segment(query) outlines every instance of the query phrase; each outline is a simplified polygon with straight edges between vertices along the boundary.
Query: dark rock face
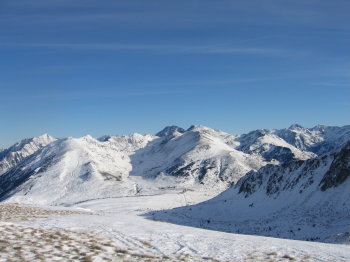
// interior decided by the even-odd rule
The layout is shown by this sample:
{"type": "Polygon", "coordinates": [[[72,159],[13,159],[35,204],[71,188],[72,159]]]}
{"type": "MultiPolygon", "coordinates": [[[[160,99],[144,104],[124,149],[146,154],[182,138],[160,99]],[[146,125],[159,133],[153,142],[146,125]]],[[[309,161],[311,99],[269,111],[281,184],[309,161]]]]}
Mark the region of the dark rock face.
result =
{"type": "Polygon", "coordinates": [[[187,165],[186,166],[183,160],[179,159],[176,161],[177,164],[169,168],[165,171],[165,173],[171,176],[182,177],[187,177],[191,175],[194,171],[199,170],[194,168],[193,167],[195,163],[191,163],[187,165]]]}
{"type": "Polygon", "coordinates": [[[216,162],[209,159],[203,160],[204,161],[193,162],[189,164],[185,165],[185,164],[180,158],[177,162],[178,164],[171,167],[166,170],[166,174],[171,176],[182,177],[186,177],[193,176],[198,178],[198,182],[202,182],[206,176],[211,171],[213,171],[216,175],[220,175],[215,171],[219,168],[217,168],[217,164],[216,162]]]}
{"type": "Polygon", "coordinates": [[[237,149],[242,151],[248,154],[258,154],[262,156],[266,161],[276,160],[282,163],[286,163],[295,159],[295,156],[291,149],[286,147],[269,144],[268,143],[262,144],[258,147],[251,148],[251,146],[258,142],[262,137],[272,135],[271,131],[267,130],[257,130],[241,136],[238,140],[241,144],[237,149]]]}
{"type": "Polygon", "coordinates": [[[239,194],[243,194],[246,198],[253,194],[261,188],[263,189],[266,195],[276,197],[283,191],[297,189],[300,194],[317,180],[318,182],[321,190],[325,191],[330,188],[339,186],[347,180],[350,176],[350,140],[340,151],[340,152],[317,158],[304,161],[292,161],[278,166],[274,165],[268,165],[257,171],[252,171],[248,173],[240,179],[236,186],[239,194]],[[318,179],[315,179],[315,174],[318,174],[318,179]]]}
{"type": "Polygon", "coordinates": [[[258,130],[250,132],[247,134],[243,134],[238,140],[241,144],[243,146],[239,146],[237,149],[242,151],[246,153],[249,153],[250,149],[250,145],[254,144],[260,137],[262,137],[267,134],[267,131],[265,130],[258,130]]]}
{"type": "Polygon", "coordinates": [[[331,165],[329,169],[323,178],[320,184],[322,192],[323,191],[325,191],[330,188],[335,187],[345,182],[350,176],[350,143],[349,141],[336,156],[331,165]]]}
{"type": "Polygon", "coordinates": [[[5,198],[12,194],[14,190],[15,190],[34,175],[38,176],[42,173],[46,171],[50,166],[54,164],[54,160],[55,156],[48,157],[42,161],[42,166],[38,169],[25,169],[25,164],[35,158],[35,156],[31,156],[27,158],[27,159],[11,169],[1,176],[0,181],[0,200],[5,198]]]}
{"type": "Polygon", "coordinates": [[[277,146],[273,146],[270,151],[264,152],[263,151],[262,156],[268,161],[270,161],[274,159],[280,161],[278,162],[285,163],[294,160],[294,158],[295,158],[293,153],[289,148],[277,146]]]}
{"type": "Polygon", "coordinates": [[[242,193],[244,194],[246,198],[253,193],[262,185],[263,181],[263,177],[261,173],[257,173],[257,172],[252,171],[248,173],[247,173],[245,177],[245,179],[240,180],[237,184],[238,187],[239,185],[239,194],[242,193]]]}
{"type": "Polygon", "coordinates": [[[190,177],[194,178],[197,182],[201,184],[205,184],[206,180],[211,180],[211,181],[215,180],[219,182],[221,181],[230,184],[234,183],[233,179],[227,165],[225,165],[225,159],[218,160],[216,159],[207,159],[195,161],[189,163],[184,161],[184,160],[180,158],[175,161],[176,164],[165,170],[164,174],[169,176],[180,177],[190,177]]]}

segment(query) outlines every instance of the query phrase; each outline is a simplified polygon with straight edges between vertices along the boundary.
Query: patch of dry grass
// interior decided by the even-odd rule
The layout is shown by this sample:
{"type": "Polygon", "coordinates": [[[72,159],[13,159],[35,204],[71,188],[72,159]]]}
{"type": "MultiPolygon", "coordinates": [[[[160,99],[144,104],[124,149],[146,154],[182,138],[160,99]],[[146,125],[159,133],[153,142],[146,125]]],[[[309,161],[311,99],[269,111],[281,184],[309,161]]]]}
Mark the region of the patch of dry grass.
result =
{"type": "MultiPolygon", "coordinates": [[[[213,262],[218,260],[208,257],[196,257],[186,254],[176,255],[170,257],[143,253],[139,250],[125,249],[121,248],[117,242],[109,238],[102,237],[94,233],[42,228],[38,228],[15,224],[15,222],[26,221],[44,218],[50,215],[95,214],[86,212],[65,210],[54,210],[16,204],[8,204],[0,203],[0,262],[3,261],[12,261],[16,262],[21,261],[84,261],[88,262],[99,261],[145,261],[149,262],[164,261],[204,261],[213,262]],[[2,222],[12,222],[10,223],[1,223],[2,222]]],[[[252,261],[269,261],[273,262],[278,261],[289,262],[306,261],[314,261],[315,257],[309,255],[301,256],[296,256],[273,251],[267,252],[257,250],[246,255],[243,260],[248,262],[252,261]]],[[[139,243],[151,251],[153,247],[151,242],[146,240],[139,240],[139,243]]]]}
{"type": "Polygon", "coordinates": [[[113,240],[107,238],[103,238],[95,234],[63,230],[36,228],[11,224],[0,224],[0,261],[50,261],[54,260],[73,261],[93,261],[97,260],[108,261],[162,261],[163,258],[140,254],[134,254],[128,250],[120,249],[113,240]]]}
{"type": "MultiPolygon", "coordinates": [[[[173,258],[162,256],[163,257],[135,253],[129,250],[122,249],[116,245],[114,241],[110,239],[101,237],[95,234],[63,230],[36,228],[11,224],[0,224],[0,261],[92,261],[147,261],[151,262],[158,261],[202,261],[202,258],[195,258],[185,255],[180,256],[173,258]]],[[[204,261],[217,261],[207,257],[204,261]]]]}
{"type": "Polygon", "coordinates": [[[245,261],[250,262],[258,261],[275,262],[302,262],[315,261],[315,257],[314,257],[310,255],[298,256],[294,256],[291,254],[284,254],[276,252],[265,252],[257,250],[248,254],[245,260],[245,261]]]}
{"type": "Polygon", "coordinates": [[[8,221],[12,222],[21,221],[30,221],[46,217],[50,215],[61,215],[82,214],[90,214],[92,213],[78,211],[62,210],[56,210],[46,209],[35,207],[16,204],[0,203],[0,221],[8,221]]]}
{"type": "MultiPolygon", "coordinates": [[[[182,255],[174,257],[152,255],[141,253],[137,250],[125,249],[120,248],[117,242],[109,238],[102,237],[94,233],[82,232],[54,229],[32,227],[16,224],[16,222],[33,220],[43,218],[52,215],[91,214],[93,213],[62,210],[54,210],[16,204],[6,204],[0,203],[0,261],[62,261],[84,261],[88,262],[93,261],[147,261],[151,262],[158,261],[217,261],[210,258],[196,258],[186,255],[182,255]]],[[[140,243],[149,249],[153,248],[152,244],[148,241],[140,241],[140,243]]]]}

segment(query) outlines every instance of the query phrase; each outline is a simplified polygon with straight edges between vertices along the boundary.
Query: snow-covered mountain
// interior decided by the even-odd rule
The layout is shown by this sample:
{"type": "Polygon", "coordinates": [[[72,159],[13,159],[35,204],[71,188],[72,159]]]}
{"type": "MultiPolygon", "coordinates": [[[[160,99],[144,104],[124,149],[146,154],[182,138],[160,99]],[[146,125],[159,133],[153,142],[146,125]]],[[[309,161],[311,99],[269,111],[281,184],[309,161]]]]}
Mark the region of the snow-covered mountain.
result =
{"type": "Polygon", "coordinates": [[[9,201],[20,201],[48,204],[60,204],[81,201],[91,198],[114,197],[139,194],[153,194],[168,190],[184,191],[188,189],[195,190],[199,189],[223,191],[235,183],[250,171],[256,171],[267,164],[273,164],[270,168],[282,168],[284,164],[294,160],[314,159],[319,155],[337,150],[345,141],[350,140],[350,126],[340,127],[328,127],[320,126],[310,129],[302,128],[296,124],[287,129],[277,130],[257,130],[241,136],[234,136],[224,132],[201,126],[193,126],[186,130],[175,126],[167,127],[155,135],[106,136],[96,139],[90,136],[79,138],[66,138],[57,140],[47,135],[23,141],[1,152],[1,161],[6,168],[0,178],[0,197],[9,201]]]}
{"type": "Polygon", "coordinates": [[[303,160],[312,158],[338,150],[343,144],[350,140],[350,126],[339,127],[325,126],[319,125],[313,128],[308,129],[296,124],[294,124],[288,128],[279,130],[273,129],[268,130],[264,129],[252,131],[237,138],[240,143],[238,149],[250,154],[257,154],[264,157],[267,160],[276,160],[283,163],[298,159],[303,160]]]}
{"type": "Polygon", "coordinates": [[[336,151],[346,143],[346,142],[350,140],[350,125],[341,127],[331,126],[318,125],[312,128],[308,129],[296,124],[287,129],[275,130],[276,134],[290,144],[301,150],[305,151],[309,151],[314,153],[320,156],[321,155],[336,151]]]}
{"type": "Polygon", "coordinates": [[[0,175],[4,173],[11,168],[15,166],[19,163],[24,159],[52,142],[56,140],[56,139],[46,134],[40,136],[28,139],[25,139],[6,149],[0,150],[0,175]]]}
{"type": "Polygon", "coordinates": [[[256,170],[265,164],[264,159],[259,157],[253,157],[236,149],[235,137],[224,132],[201,126],[193,127],[180,133],[178,129],[173,129],[173,132],[169,132],[169,128],[158,133],[159,137],[143,148],[135,153],[131,158],[133,168],[131,175],[153,178],[159,176],[172,176],[191,184],[201,184],[220,185],[220,182],[225,182],[224,184],[235,182],[244,174],[251,170],[256,170]]]}
{"type": "Polygon", "coordinates": [[[267,165],[256,171],[252,171],[242,177],[234,187],[227,190],[212,200],[190,207],[184,207],[173,210],[159,213],[155,218],[168,220],[178,223],[193,225],[231,232],[235,232],[309,240],[320,240],[325,241],[337,239],[346,243],[350,240],[348,232],[350,228],[350,142],[347,142],[339,151],[304,161],[299,160],[279,165],[267,165]]]}
{"type": "MultiPolygon", "coordinates": [[[[114,143],[109,141],[101,142],[89,136],[79,138],[68,138],[55,141],[34,154],[27,158],[15,167],[2,175],[0,182],[0,197],[10,197],[16,201],[20,201],[45,204],[50,203],[55,204],[94,198],[120,195],[123,190],[132,190],[132,187],[124,188],[122,183],[128,173],[131,169],[127,154],[117,149],[123,144],[114,143]]],[[[124,137],[124,140],[133,139],[124,137]]]]}
{"type": "Polygon", "coordinates": [[[304,160],[312,158],[318,156],[311,152],[302,150],[289,143],[278,135],[275,130],[257,130],[241,136],[238,140],[241,144],[238,149],[249,154],[259,155],[263,157],[267,160],[274,160],[282,163],[290,161],[294,159],[299,159],[304,160]]]}
{"type": "Polygon", "coordinates": [[[12,169],[3,174],[0,180],[0,198],[21,202],[32,202],[46,204],[59,204],[80,201],[92,198],[113,197],[140,194],[153,194],[157,191],[171,189],[176,190],[191,189],[200,186],[217,190],[223,190],[251,170],[257,170],[266,163],[261,157],[251,156],[233,148],[238,144],[234,141],[235,137],[223,132],[204,127],[192,127],[186,131],[176,127],[167,127],[155,136],[135,134],[130,136],[107,136],[97,139],[87,136],[80,138],[69,138],[57,140],[26,158],[12,169]]]}

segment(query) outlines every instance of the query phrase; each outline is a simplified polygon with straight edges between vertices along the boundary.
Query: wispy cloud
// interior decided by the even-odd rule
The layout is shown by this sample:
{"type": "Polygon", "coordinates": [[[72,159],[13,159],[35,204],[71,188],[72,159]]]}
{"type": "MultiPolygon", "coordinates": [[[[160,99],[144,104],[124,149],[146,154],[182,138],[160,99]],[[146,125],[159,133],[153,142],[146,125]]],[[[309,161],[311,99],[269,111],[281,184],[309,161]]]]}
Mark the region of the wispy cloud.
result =
{"type": "Polygon", "coordinates": [[[338,29],[348,29],[348,1],[344,0],[332,2],[328,1],[306,1],[302,0],[284,1],[269,0],[263,1],[223,1],[219,3],[210,0],[192,1],[110,1],[102,4],[97,1],[79,0],[72,1],[62,0],[44,0],[18,1],[12,0],[2,4],[2,8],[7,11],[6,21],[21,23],[52,23],[107,22],[119,22],[135,24],[141,27],[147,24],[187,27],[242,24],[267,25],[291,25],[314,26],[338,29]]]}
{"type": "MultiPolygon", "coordinates": [[[[100,90],[70,90],[50,89],[38,92],[35,90],[22,90],[16,99],[36,100],[64,101],[94,99],[101,100],[133,97],[164,96],[194,94],[198,93],[199,94],[216,92],[219,90],[226,90],[233,88],[241,88],[239,84],[261,82],[276,79],[276,77],[268,77],[264,78],[259,78],[235,79],[223,81],[217,80],[203,81],[173,82],[146,83],[130,86],[119,86],[104,88],[100,90]]],[[[12,98],[13,94],[11,92],[8,94],[2,94],[2,99],[12,98]]]]}
{"type": "Polygon", "coordinates": [[[350,83],[343,83],[339,82],[341,83],[333,82],[314,82],[310,84],[317,86],[332,87],[350,87],[350,83]]]}
{"type": "Polygon", "coordinates": [[[135,12],[132,13],[128,12],[121,13],[113,12],[110,13],[98,13],[76,14],[69,14],[59,15],[55,14],[51,15],[47,14],[12,14],[4,15],[0,16],[0,21],[15,24],[36,24],[40,23],[51,24],[59,24],[61,23],[65,25],[67,23],[72,24],[87,23],[91,22],[96,23],[116,23],[121,22],[124,24],[127,22],[132,24],[139,20],[143,13],[135,12]]]}
{"type": "Polygon", "coordinates": [[[137,44],[120,44],[98,43],[0,43],[0,47],[5,48],[47,48],[81,50],[89,50],[112,51],[149,51],[167,53],[181,53],[204,54],[225,54],[240,55],[238,54],[247,55],[272,55],[283,56],[291,53],[286,50],[277,48],[255,47],[244,47],[220,45],[203,46],[195,45],[159,45],[137,44]]]}
{"type": "Polygon", "coordinates": [[[274,80],[283,79],[283,75],[279,77],[255,77],[238,79],[226,80],[218,80],[198,81],[178,82],[174,81],[172,82],[149,83],[144,85],[147,86],[154,86],[152,87],[160,86],[181,87],[179,86],[185,87],[194,86],[205,87],[210,86],[214,86],[218,89],[218,86],[236,85],[240,84],[251,83],[261,82],[274,80]]]}
{"type": "Polygon", "coordinates": [[[289,53],[284,50],[275,48],[253,47],[234,47],[214,46],[215,47],[209,46],[199,46],[195,47],[191,47],[186,51],[193,53],[215,54],[240,54],[271,55],[285,55],[289,53]]]}
{"type": "MultiPolygon", "coordinates": [[[[158,96],[176,95],[187,94],[206,91],[201,89],[149,89],[130,91],[131,92],[125,91],[131,88],[117,88],[114,90],[97,91],[91,90],[84,91],[50,90],[47,92],[42,92],[38,93],[34,91],[28,92],[29,93],[23,92],[18,95],[16,99],[23,99],[27,101],[35,100],[65,101],[74,100],[84,100],[89,99],[98,100],[113,99],[131,97],[158,96]]],[[[12,98],[14,96],[12,94],[2,95],[2,99],[12,98]]]]}

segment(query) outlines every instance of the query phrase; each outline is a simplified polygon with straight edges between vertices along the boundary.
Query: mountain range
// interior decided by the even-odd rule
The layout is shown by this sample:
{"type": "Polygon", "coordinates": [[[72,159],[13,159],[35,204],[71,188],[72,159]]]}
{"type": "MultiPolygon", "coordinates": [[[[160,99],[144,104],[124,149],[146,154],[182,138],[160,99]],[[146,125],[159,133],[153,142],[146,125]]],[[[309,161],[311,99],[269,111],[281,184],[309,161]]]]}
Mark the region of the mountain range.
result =
{"type": "Polygon", "coordinates": [[[242,176],[236,184],[212,199],[192,206],[180,207],[172,210],[158,211],[150,216],[154,219],[222,231],[305,240],[314,240],[335,243],[350,243],[350,178],[350,140],[338,148],[323,139],[322,144],[310,146],[324,153],[328,148],[330,152],[305,160],[299,160],[295,159],[281,164],[267,164],[257,171],[253,170],[242,176]]]}
{"type": "MultiPolygon", "coordinates": [[[[327,155],[337,152],[350,138],[350,126],[339,127],[319,126],[308,129],[295,124],[288,128],[277,130],[257,130],[239,136],[231,135],[222,131],[202,126],[191,126],[188,130],[175,126],[169,126],[154,135],[135,134],[128,136],[105,136],[96,139],[88,135],[80,138],[54,138],[46,134],[38,137],[24,140],[0,152],[0,196],[2,200],[56,205],[72,203],[94,198],[115,197],[141,194],[150,195],[169,191],[198,190],[214,190],[219,193],[233,186],[241,185],[240,194],[257,194],[246,190],[254,187],[244,180],[251,181],[255,176],[260,177],[270,170],[281,175],[286,164],[293,168],[305,162],[307,166],[327,155]]],[[[280,186],[276,180],[271,182],[271,188],[280,186]]],[[[262,183],[259,187],[266,186],[262,183]]]]}

